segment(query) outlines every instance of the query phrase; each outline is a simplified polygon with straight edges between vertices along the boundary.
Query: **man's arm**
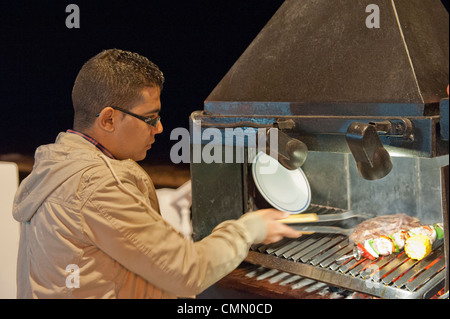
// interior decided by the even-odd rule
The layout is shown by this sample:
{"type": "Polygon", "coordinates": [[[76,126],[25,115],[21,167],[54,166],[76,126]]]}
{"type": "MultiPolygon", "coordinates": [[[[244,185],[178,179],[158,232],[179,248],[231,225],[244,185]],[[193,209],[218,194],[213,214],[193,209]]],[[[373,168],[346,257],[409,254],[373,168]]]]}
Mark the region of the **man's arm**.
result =
{"type": "Polygon", "coordinates": [[[280,240],[284,236],[297,237],[301,234],[275,220],[286,217],[284,213],[270,209],[246,214],[237,220],[223,222],[214,229],[210,235],[198,242],[194,243],[185,238],[148,205],[148,200],[131,181],[123,180],[123,186],[135,196],[125,193],[112,179],[99,187],[86,204],[83,210],[83,217],[86,223],[85,227],[87,235],[97,247],[131,271],[139,275],[157,287],[179,296],[191,296],[199,293],[236,268],[246,256],[250,245],[256,242],[272,242],[280,240]],[[142,202],[135,200],[142,197],[142,202]]]}

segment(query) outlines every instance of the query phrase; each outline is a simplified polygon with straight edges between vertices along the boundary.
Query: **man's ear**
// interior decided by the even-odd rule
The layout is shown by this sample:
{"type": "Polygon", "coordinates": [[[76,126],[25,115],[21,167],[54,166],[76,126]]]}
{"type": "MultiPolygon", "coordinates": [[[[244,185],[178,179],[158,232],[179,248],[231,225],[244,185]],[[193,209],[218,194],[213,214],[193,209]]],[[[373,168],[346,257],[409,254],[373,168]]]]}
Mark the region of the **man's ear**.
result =
{"type": "Polygon", "coordinates": [[[98,114],[97,124],[102,130],[110,132],[114,131],[115,127],[114,126],[114,109],[110,107],[106,107],[98,114]]]}

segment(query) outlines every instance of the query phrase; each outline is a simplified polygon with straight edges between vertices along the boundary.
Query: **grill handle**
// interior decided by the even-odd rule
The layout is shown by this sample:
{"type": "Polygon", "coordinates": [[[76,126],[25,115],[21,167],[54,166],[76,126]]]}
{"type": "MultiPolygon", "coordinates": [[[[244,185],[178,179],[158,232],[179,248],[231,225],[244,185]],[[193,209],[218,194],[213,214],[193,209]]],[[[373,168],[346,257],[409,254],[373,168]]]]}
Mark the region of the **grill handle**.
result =
{"type": "Polygon", "coordinates": [[[353,123],[349,125],[346,135],[346,142],[352,154],[355,159],[360,176],[368,180],[377,180],[386,176],[392,169],[392,162],[389,154],[383,146],[377,132],[375,125],[368,123],[353,122],[353,123]]]}
{"type": "Polygon", "coordinates": [[[295,170],[302,166],[306,160],[308,151],[306,144],[299,140],[291,137],[284,133],[280,130],[276,128],[267,128],[267,136],[266,153],[271,155],[276,154],[274,158],[278,160],[281,165],[290,170],[295,170]]]}

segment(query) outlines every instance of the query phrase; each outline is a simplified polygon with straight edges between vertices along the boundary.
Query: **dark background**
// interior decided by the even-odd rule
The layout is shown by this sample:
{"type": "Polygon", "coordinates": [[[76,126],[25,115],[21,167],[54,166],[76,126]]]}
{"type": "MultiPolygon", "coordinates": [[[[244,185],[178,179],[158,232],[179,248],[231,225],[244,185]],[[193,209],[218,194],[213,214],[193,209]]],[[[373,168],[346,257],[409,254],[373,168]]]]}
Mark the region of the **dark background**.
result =
{"type": "Polygon", "coordinates": [[[0,41],[1,45],[0,62],[0,154],[12,153],[33,154],[37,146],[53,142],[59,132],[71,128],[73,112],[71,101],[71,92],[74,80],[83,63],[103,49],[116,48],[133,51],[145,56],[157,64],[165,74],[166,81],[162,95],[164,133],[159,136],[147,157],[168,162],[170,147],[177,142],[170,140],[170,132],[177,127],[189,127],[188,117],[193,111],[203,109],[203,102],[225,74],[280,6],[284,0],[156,0],[108,1],[98,0],[84,1],[80,0],[64,1],[24,1],[2,0],[0,4],[0,41]],[[80,29],[66,29],[66,6],[72,2],[80,7],[80,29]]]}
{"type": "MultiPolygon", "coordinates": [[[[116,48],[138,52],[156,63],[165,74],[166,81],[162,96],[164,133],[159,135],[147,158],[169,161],[170,147],[177,142],[169,140],[170,132],[177,127],[188,127],[188,118],[192,111],[201,109],[206,98],[280,6],[284,0],[134,0],[130,1],[118,0],[27,1],[1,0],[0,5],[0,154],[17,153],[32,155],[37,146],[53,142],[58,132],[71,128],[73,112],[71,102],[71,91],[74,80],[83,63],[103,49],[116,48]],[[69,13],[64,12],[69,3],[76,3],[80,9],[80,29],[66,29],[65,21],[69,13]]],[[[448,0],[443,0],[448,9],[448,0]]]]}

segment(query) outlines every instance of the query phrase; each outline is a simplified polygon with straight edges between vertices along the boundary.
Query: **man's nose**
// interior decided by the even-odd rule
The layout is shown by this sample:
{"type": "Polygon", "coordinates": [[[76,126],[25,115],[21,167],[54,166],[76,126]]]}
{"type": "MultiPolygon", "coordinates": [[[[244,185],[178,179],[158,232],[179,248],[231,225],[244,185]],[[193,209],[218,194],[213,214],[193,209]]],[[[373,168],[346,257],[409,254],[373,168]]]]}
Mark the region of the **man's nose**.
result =
{"type": "Polygon", "coordinates": [[[163,132],[163,126],[161,121],[159,121],[157,125],[155,126],[157,127],[152,127],[152,132],[155,134],[159,134],[163,132]]]}

